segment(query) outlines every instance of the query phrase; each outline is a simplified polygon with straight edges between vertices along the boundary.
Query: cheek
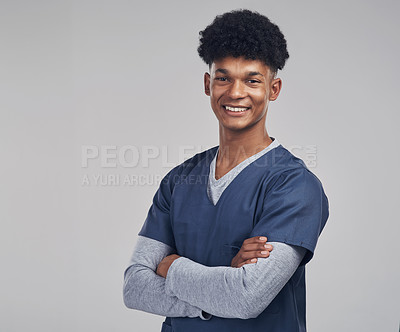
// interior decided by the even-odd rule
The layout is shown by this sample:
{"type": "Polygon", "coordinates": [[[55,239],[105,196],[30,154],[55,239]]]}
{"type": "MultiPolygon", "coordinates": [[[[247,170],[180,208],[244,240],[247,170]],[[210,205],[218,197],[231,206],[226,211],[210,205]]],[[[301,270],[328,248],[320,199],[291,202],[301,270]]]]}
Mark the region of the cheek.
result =
{"type": "Polygon", "coordinates": [[[258,92],[260,93],[253,94],[253,99],[256,103],[256,104],[260,105],[264,104],[268,102],[268,91],[263,90],[263,91],[258,92]]]}
{"type": "Polygon", "coordinates": [[[210,90],[210,97],[212,98],[212,102],[217,102],[219,98],[220,98],[223,93],[223,92],[220,88],[216,87],[215,87],[210,90]]]}
{"type": "Polygon", "coordinates": [[[210,90],[215,94],[220,95],[224,93],[227,88],[227,87],[221,84],[215,83],[216,84],[212,84],[210,90]]]}
{"type": "Polygon", "coordinates": [[[265,104],[267,100],[265,98],[261,97],[257,98],[253,98],[253,100],[256,106],[260,107],[265,104]]]}

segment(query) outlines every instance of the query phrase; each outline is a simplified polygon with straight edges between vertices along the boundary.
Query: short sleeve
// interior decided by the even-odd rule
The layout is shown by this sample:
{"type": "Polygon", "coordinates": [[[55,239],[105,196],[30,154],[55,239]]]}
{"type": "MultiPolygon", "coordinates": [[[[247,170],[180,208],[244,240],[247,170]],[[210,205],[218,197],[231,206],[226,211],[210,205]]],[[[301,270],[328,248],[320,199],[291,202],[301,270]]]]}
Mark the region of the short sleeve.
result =
{"type": "Polygon", "coordinates": [[[170,206],[174,182],[173,168],[162,180],[158,189],[155,194],[151,205],[144,223],[138,235],[144,236],[164,243],[175,249],[176,247],[170,217],[170,206]]]}
{"type": "Polygon", "coordinates": [[[292,245],[300,246],[307,249],[306,255],[301,263],[303,265],[310,261],[313,256],[319,235],[324,227],[328,218],[329,212],[328,200],[325,194],[321,183],[317,177],[310,171],[306,168],[299,168],[283,172],[278,178],[271,188],[265,194],[261,216],[257,220],[250,237],[257,236],[267,236],[269,242],[283,242],[292,245]]]}

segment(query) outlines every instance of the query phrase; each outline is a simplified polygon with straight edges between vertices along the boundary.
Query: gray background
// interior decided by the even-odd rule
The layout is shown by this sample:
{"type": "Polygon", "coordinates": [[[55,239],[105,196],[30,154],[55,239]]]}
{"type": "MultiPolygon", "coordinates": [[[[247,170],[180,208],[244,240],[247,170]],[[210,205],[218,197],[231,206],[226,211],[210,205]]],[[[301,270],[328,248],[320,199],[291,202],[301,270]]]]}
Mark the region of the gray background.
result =
{"type": "Polygon", "coordinates": [[[122,300],[122,275],[158,184],[120,185],[82,185],[84,175],[144,176],[164,175],[175,164],[183,161],[178,151],[183,146],[195,147],[189,155],[218,144],[217,122],[203,92],[203,75],[207,68],[197,56],[198,34],[218,14],[241,7],[258,10],[280,26],[288,41],[290,59],[280,76],[283,80],[283,90],[278,100],[270,105],[267,121],[268,132],[300,156],[306,146],[316,146],[317,165],[310,169],[322,180],[330,202],[330,219],[320,239],[315,257],[308,266],[308,331],[397,331],[399,320],[398,206],[399,202],[398,92],[399,64],[399,3],[395,1],[148,1],[3,1],[0,10],[1,59],[0,72],[1,222],[0,331],[159,331],[162,317],[125,309],[122,300]],[[116,146],[118,150],[125,146],[167,148],[168,164],[161,156],[134,167],[105,167],[100,156],[82,168],[81,148],[88,145],[99,147],[116,146]]]}

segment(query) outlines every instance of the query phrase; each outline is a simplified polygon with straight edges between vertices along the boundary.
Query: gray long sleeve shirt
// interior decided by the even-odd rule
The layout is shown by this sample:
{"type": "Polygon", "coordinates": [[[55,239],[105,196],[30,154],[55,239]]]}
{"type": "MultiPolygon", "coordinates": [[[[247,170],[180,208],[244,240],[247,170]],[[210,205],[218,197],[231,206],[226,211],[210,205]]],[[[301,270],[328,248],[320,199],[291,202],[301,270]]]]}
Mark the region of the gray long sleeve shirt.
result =
{"type": "Polygon", "coordinates": [[[225,318],[240,318],[245,319],[257,317],[275,297],[294,273],[304,256],[306,249],[277,242],[270,242],[274,248],[268,258],[258,258],[257,263],[244,265],[240,268],[226,267],[207,267],[184,257],[177,258],[171,265],[166,279],[157,275],[155,271],[160,261],[166,256],[174,252],[173,248],[161,242],[139,235],[135,250],[132,256],[129,268],[125,272],[124,295],[125,305],[130,308],[170,317],[198,317],[209,320],[210,316],[205,313],[225,318]]]}

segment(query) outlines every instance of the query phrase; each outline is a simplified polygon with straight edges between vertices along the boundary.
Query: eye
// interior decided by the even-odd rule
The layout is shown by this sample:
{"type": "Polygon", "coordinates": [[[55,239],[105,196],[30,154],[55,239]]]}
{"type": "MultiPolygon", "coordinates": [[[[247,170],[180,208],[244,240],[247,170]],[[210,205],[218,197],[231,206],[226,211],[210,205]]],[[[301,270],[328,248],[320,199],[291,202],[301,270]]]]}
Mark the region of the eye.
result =
{"type": "Polygon", "coordinates": [[[221,81],[227,81],[227,78],[225,77],[217,77],[214,79],[221,81]]]}
{"type": "Polygon", "coordinates": [[[260,81],[256,80],[248,80],[248,82],[253,84],[256,83],[260,83],[260,81]]]}

